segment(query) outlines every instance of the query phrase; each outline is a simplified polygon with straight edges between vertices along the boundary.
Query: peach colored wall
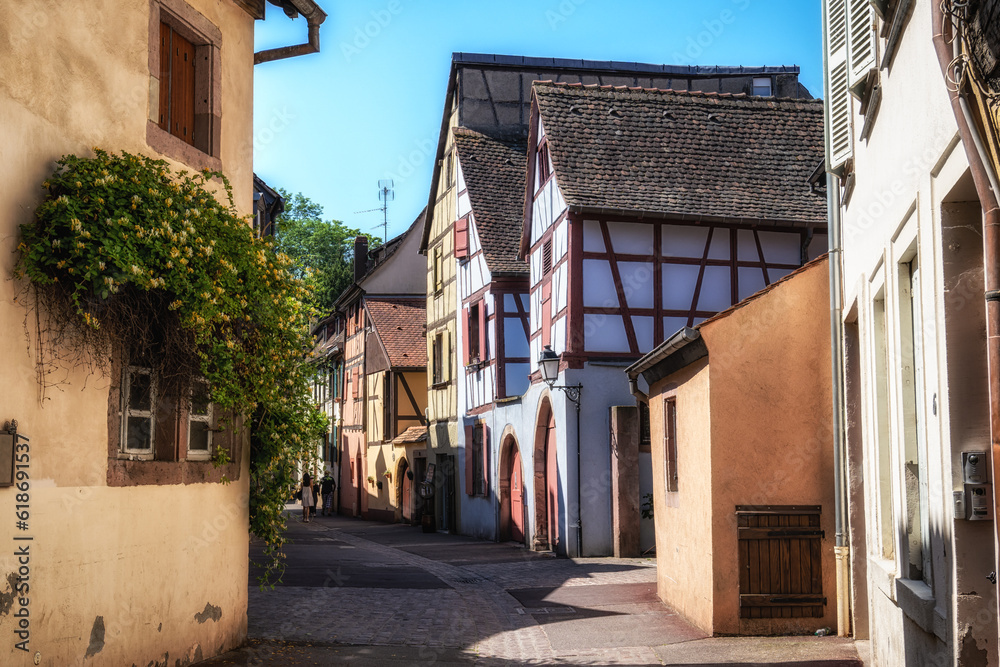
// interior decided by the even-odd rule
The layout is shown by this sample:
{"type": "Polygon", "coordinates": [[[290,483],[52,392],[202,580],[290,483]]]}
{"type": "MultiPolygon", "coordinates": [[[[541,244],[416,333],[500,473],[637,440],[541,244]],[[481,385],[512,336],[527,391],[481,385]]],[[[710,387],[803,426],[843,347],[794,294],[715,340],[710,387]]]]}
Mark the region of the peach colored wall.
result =
{"type": "Polygon", "coordinates": [[[828,265],[824,258],[720,318],[704,322],[700,328],[709,356],[654,384],[650,390],[654,503],[656,528],[658,593],[662,600],[704,630],[716,634],[787,634],[836,626],[836,592],[833,546],[834,528],[828,289],[828,265]],[[791,619],[740,619],[736,505],[822,505],[823,592],[828,601],[823,618],[791,619]],[[678,494],[666,494],[664,474],[663,399],[672,395],[677,398],[678,494]]]}
{"type": "Polygon", "coordinates": [[[832,447],[828,265],[825,259],[811,265],[762,296],[720,319],[702,324],[701,331],[709,351],[713,448],[712,467],[714,516],[715,633],[780,634],[836,625],[836,591],[834,561],[834,496],[832,447]],[[789,619],[739,619],[738,559],[735,505],[822,505],[821,524],[826,533],[822,544],[823,592],[828,601],[825,618],[789,619]]]}
{"type": "Polygon", "coordinates": [[[706,361],[702,360],[654,385],[650,392],[651,431],[653,435],[652,458],[657,569],[657,591],[661,599],[697,626],[708,632],[712,632],[713,612],[712,532],[706,528],[712,525],[712,504],[706,501],[710,498],[712,485],[709,389],[709,371],[706,361]],[[663,435],[664,398],[675,396],[677,411],[678,469],[678,493],[666,494],[663,435]]]}
{"type": "MultiPolygon", "coordinates": [[[[0,207],[0,421],[17,418],[20,431],[31,438],[29,530],[14,528],[15,488],[0,488],[0,637],[0,665],[36,664],[53,665],[189,663],[240,643],[246,634],[248,532],[247,527],[248,458],[243,458],[240,480],[230,484],[107,486],[109,379],[79,368],[65,369],[65,388],[40,395],[36,377],[33,320],[15,298],[19,286],[9,280],[19,236],[18,225],[30,222],[42,195],[41,183],[63,154],[88,155],[92,146],[158,156],[145,140],[150,101],[149,42],[150,0],[93,0],[83,3],[36,0],[29,4],[0,2],[0,143],[3,147],[0,175],[4,193],[0,207]],[[15,578],[14,537],[30,536],[29,651],[15,650],[16,603],[7,605],[15,578]]],[[[252,151],[253,19],[231,2],[188,0],[223,34],[221,85],[224,107],[221,153],[222,168],[233,183],[238,209],[249,214],[252,206],[252,151]]]]}

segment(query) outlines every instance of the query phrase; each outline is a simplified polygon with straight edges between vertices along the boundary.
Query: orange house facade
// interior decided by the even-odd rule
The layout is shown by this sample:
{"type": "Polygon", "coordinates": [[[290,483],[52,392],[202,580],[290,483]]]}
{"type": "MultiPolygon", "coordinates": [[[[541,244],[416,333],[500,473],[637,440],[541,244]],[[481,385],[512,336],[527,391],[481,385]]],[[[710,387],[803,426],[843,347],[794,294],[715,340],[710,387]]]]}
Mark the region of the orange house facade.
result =
{"type": "Polygon", "coordinates": [[[834,497],[831,407],[831,360],[827,298],[829,281],[826,255],[693,328],[682,328],[625,371],[635,387],[641,376],[648,384],[659,597],[707,633],[748,635],[799,634],[837,623],[834,551],[834,497]]]}

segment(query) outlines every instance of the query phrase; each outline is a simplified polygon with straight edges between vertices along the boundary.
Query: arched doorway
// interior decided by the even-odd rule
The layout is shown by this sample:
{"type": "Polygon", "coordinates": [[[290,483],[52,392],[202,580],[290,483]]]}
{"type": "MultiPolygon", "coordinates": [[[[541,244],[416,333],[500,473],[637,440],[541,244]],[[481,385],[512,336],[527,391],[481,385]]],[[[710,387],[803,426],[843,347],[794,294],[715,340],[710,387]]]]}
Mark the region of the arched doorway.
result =
{"type": "Polygon", "coordinates": [[[535,503],[534,517],[535,521],[532,548],[536,550],[548,550],[557,551],[560,544],[558,501],[558,474],[556,450],[556,437],[554,416],[547,395],[542,399],[536,423],[533,457],[534,462],[533,495],[535,503]]]}
{"type": "Polygon", "coordinates": [[[500,541],[515,541],[525,544],[525,487],[522,462],[518,445],[512,432],[508,432],[503,435],[500,457],[500,541]]]}

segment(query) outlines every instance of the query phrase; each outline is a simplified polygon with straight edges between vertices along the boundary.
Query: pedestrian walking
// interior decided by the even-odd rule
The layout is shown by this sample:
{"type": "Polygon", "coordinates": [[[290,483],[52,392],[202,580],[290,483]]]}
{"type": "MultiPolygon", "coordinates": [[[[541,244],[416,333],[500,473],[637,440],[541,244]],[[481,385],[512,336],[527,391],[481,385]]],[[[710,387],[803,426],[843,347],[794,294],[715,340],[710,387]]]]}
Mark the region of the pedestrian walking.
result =
{"type": "Polygon", "coordinates": [[[301,488],[301,499],[303,511],[303,522],[310,522],[310,511],[315,505],[312,480],[311,475],[307,472],[303,474],[301,488]]]}
{"type": "Polygon", "coordinates": [[[333,514],[333,497],[337,487],[336,482],[328,469],[321,481],[321,487],[323,502],[322,512],[324,516],[333,514]]]}

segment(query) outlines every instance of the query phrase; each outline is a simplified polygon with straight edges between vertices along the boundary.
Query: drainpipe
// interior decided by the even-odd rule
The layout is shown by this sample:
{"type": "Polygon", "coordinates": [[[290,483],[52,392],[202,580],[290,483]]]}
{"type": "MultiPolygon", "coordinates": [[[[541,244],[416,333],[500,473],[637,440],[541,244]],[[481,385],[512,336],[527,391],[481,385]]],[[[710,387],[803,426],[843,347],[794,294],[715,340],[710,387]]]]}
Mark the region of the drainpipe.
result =
{"type": "Polygon", "coordinates": [[[281,5],[288,17],[294,19],[299,12],[308,22],[308,41],[303,44],[264,50],[254,54],[254,65],[277,60],[320,52],[320,43],[319,38],[320,26],[328,16],[313,0],[285,0],[281,5]]]}
{"type": "MultiPolygon", "coordinates": [[[[998,179],[991,166],[967,101],[960,90],[949,84],[948,88],[961,139],[966,151],[970,170],[983,211],[984,281],[985,286],[990,426],[993,474],[994,506],[997,507],[997,481],[1000,470],[1000,211],[998,207],[998,179]]],[[[940,66],[947,82],[953,78],[953,63],[958,63],[961,55],[961,25],[953,25],[953,46],[949,45],[945,35],[945,21],[944,6],[935,2],[932,6],[933,41],[940,66]]],[[[1000,532],[1000,521],[995,526],[1000,532]]]]}
{"type": "Polygon", "coordinates": [[[830,315],[833,434],[834,476],[835,553],[837,592],[837,626],[838,636],[850,636],[852,609],[850,570],[850,547],[848,543],[845,515],[847,503],[844,418],[845,414],[843,352],[844,340],[842,313],[842,273],[840,187],[838,177],[827,172],[828,237],[830,293],[830,315]]]}

